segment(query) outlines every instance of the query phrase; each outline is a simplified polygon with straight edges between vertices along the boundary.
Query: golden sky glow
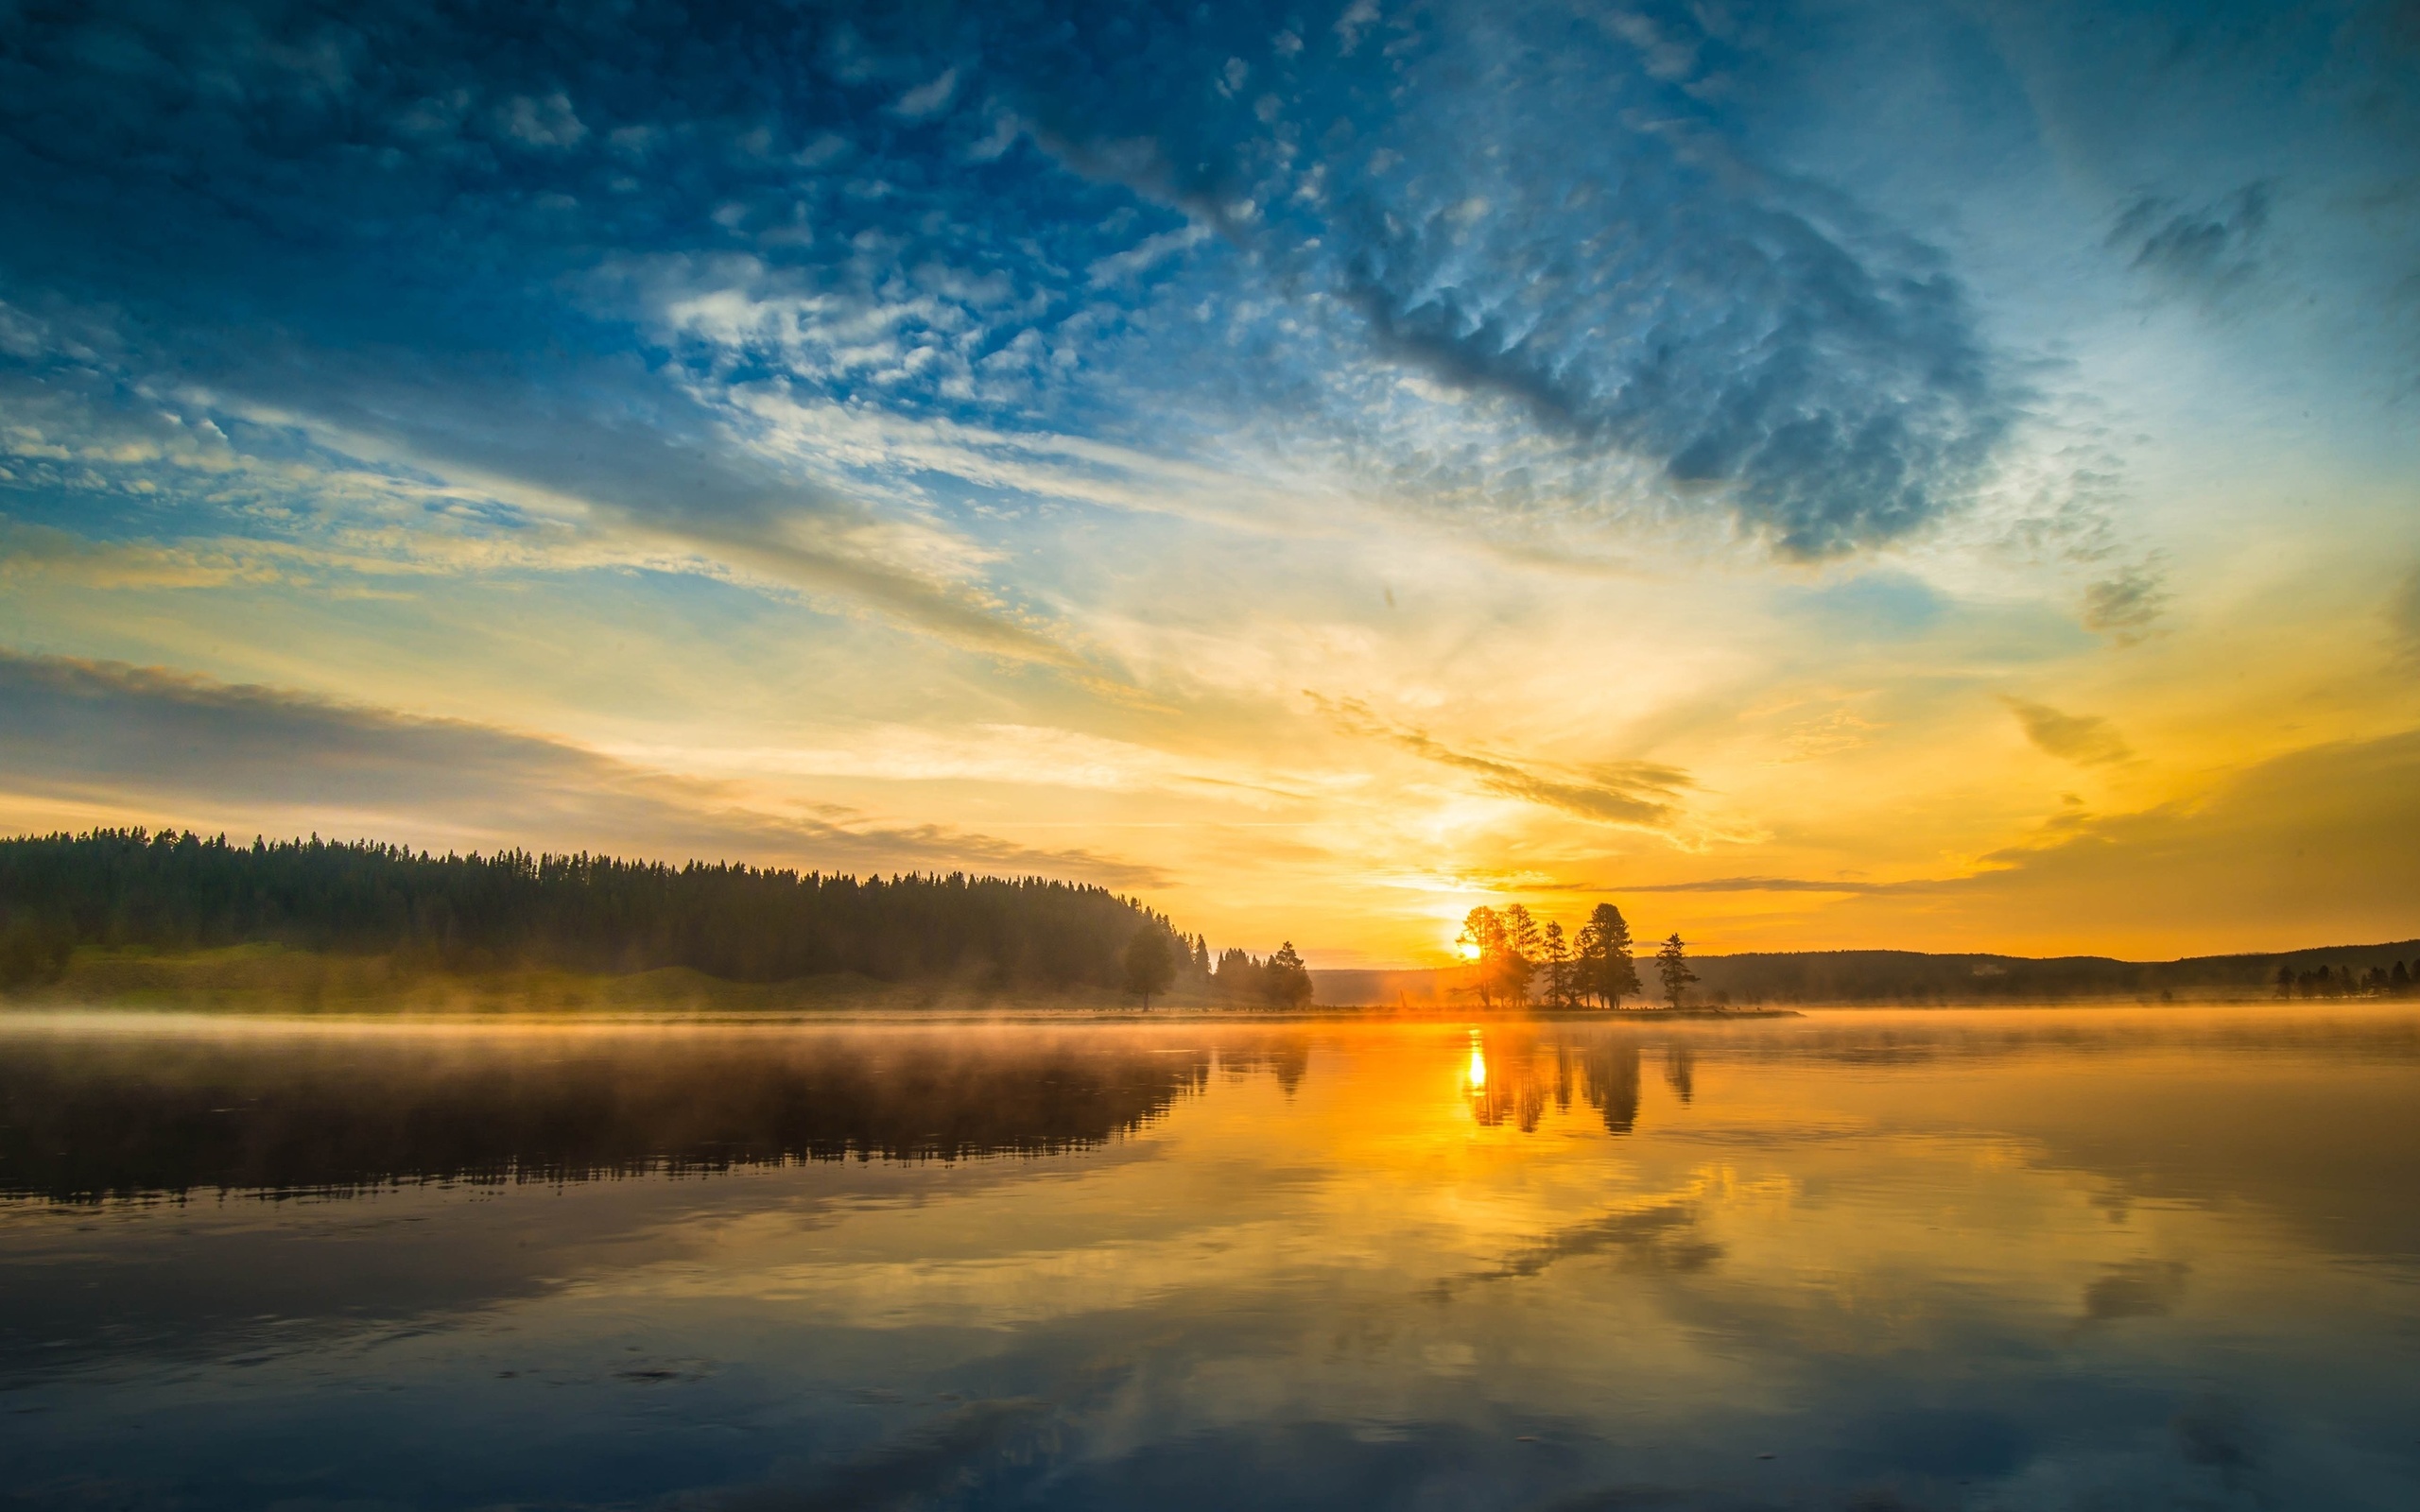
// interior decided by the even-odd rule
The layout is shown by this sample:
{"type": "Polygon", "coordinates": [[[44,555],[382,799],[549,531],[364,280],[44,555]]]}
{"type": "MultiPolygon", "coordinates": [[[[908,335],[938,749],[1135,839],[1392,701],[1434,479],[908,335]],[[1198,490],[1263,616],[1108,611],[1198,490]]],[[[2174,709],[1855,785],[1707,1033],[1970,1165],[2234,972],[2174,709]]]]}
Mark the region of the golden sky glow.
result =
{"type": "MultiPolygon", "coordinates": [[[[1611,898],[1646,940],[1678,930],[1699,950],[1888,947],[2167,956],[2420,936],[2420,467],[2408,106],[2364,49],[2289,17],[2258,47],[2176,63],[2159,6],[2124,24],[1854,7],[1816,26],[1540,49],[1524,7],[1443,10],[1382,51],[1344,22],[1171,43],[1147,99],[984,32],[984,71],[861,16],[849,67],[727,118],[696,116],[703,80],[611,100],[494,75],[484,40],[433,26],[312,95],[285,64],[309,39],[234,48],[219,135],[93,65],[71,23],[27,31],[54,119],[102,122],[88,145],[13,135],[22,224],[0,253],[0,829],[126,824],[752,861],[854,872],[961,868],[1085,877],[1140,896],[1220,947],[1296,944],[1313,965],[1443,965],[1468,907],[1516,901],[1568,924],[1611,898]],[[217,198],[164,169],[204,140],[245,143],[217,198]],[[1503,55],[1476,94],[1456,58],[1503,55]]],[[[547,77],[661,72],[643,37],[564,38],[547,77]]]]}

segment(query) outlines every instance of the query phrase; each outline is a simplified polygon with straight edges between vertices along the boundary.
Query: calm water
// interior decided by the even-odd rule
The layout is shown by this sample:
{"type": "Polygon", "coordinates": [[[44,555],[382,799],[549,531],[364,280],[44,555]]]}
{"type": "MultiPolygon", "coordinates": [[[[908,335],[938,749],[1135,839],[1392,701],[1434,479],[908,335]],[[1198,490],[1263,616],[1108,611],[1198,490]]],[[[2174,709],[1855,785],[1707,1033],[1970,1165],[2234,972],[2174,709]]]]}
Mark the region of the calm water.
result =
{"type": "Polygon", "coordinates": [[[2420,1016],[2360,1010],[1839,1014],[1734,1025],[1024,1028],[435,1028],[125,1019],[0,1020],[0,1504],[18,1506],[1518,1508],[2409,1508],[2420,1504],[2420,1016]]]}

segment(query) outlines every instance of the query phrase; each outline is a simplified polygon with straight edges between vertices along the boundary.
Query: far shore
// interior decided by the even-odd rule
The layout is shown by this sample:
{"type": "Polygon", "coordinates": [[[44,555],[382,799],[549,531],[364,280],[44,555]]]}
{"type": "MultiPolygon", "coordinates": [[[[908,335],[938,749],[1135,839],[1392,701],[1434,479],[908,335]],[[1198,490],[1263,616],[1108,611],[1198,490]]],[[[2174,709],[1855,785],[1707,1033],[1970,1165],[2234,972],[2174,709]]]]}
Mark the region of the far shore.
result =
{"type": "Polygon", "coordinates": [[[2241,993],[2179,994],[2170,1000],[2129,994],[1972,999],[1846,1000],[1572,1008],[1410,999],[1270,1007],[1187,992],[1141,1007],[1132,995],[1099,990],[998,990],[969,981],[883,982],[857,976],[815,977],[778,983],[737,983],[681,968],[609,975],[531,968],[448,971],[381,955],[354,956],[250,944],[199,953],[79,950],[61,977],[0,994],[0,1015],[116,1012],[435,1021],[562,1020],[702,1022],[1082,1022],[1086,1023],[1545,1022],[1623,1024],[1746,1022],[1798,1017],[1808,1011],[1878,1011],[2175,1007],[2260,1005],[2307,1012],[2367,999],[2285,1000],[2241,993]]]}

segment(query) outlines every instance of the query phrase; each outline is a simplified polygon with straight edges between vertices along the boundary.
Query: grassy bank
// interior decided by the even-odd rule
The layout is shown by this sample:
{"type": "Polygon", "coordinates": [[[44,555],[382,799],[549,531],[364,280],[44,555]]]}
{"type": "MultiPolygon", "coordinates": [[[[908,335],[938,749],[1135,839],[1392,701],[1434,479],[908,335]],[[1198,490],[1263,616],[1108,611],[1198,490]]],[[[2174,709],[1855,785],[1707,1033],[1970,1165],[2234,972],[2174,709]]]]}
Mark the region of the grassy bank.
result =
{"type": "Polygon", "coordinates": [[[1188,1019],[1264,1022],[1338,1018],[1478,1019],[1556,1018],[1596,1022],[1780,1017],[1788,1010],[1633,1009],[1617,1013],[1490,1013],[1454,1005],[1314,1005],[1279,1012],[1196,992],[1157,997],[1147,1016],[1132,995],[1083,987],[1051,991],[992,988],[962,981],[884,982],[845,972],[770,984],[737,983],[681,967],[614,975],[527,968],[469,971],[447,971],[392,955],[309,952],[273,944],[247,944],[193,953],[79,947],[55,980],[0,992],[0,1007],[46,1010],[78,1009],[332,1015],[598,1015],[749,1017],[902,1015],[1188,1019]]]}
{"type": "Polygon", "coordinates": [[[14,1007],[347,1014],[524,1014],[532,1012],[748,1015],[913,1011],[977,1011],[1039,1008],[1103,1010],[1132,1006],[1131,999],[1098,988],[991,990],[963,982],[883,982],[853,973],[834,973],[778,983],[739,983],[681,967],[623,974],[587,973],[538,967],[451,971],[391,955],[309,952],[270,944],[247,944],[191,953],[78,947],[58,978],[0,994],[0,1004],[14,1007]]]}

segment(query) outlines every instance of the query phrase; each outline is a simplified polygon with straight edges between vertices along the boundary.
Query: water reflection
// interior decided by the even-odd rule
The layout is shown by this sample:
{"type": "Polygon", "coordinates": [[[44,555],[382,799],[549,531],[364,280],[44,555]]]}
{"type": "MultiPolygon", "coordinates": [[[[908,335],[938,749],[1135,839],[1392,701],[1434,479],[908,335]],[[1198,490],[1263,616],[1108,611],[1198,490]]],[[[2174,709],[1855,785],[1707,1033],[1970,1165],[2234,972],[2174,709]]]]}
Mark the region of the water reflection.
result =
{"type": "Polygon", "coordinates": [[[1465,1082],[1473,1117],[1483,1127],[1509,1125],[1526,1133],[1535,1131],[1549,1108],[1566,1112],[1572,1106],[1576,1087],[1583,1106],[1598,1112],[1607,1132],[1626,1135],[1634,1127],[1640,1105],[1641,1042],[1630,1034],[1558,1026],[1552,1030],[1470,1030],[1470,1061],[1465,1082]]]}
{"type": "Polygon", "coordinates": [[[1748,1024],[1066,1029],[446,1031],[0,1028],[9,1200],[0,1210],[0,1452],[17,1504],[833,1507],[2084,1507],[2399,1508],[2420,1499],[2420,1015],[2070,1014],[1837,1015],[1748,1024]],[[97,1194],[354,1192],[350,1201],[93,1201],[97,1194]]]}
{"type": "Polygon", "coordinates": [[[1695,1080],[1695,1048],[1684,1042],[1674,1042],[1666,1049],[1665,1074],[1667,1083],[1685,1106],[1694,1099],[1695,1080]]]}
{"type": "MultiPolygon", "coordinates": [[[[1206,1048],[1035,1034],[1006,1037],[977,1029],[948,1037],[925,1034],[503,1032],[460,1036],[329,1031],[264,1036],[15,1036],[0,1064],[0,1194],[66,1201],[231,1191],[333,1194],[400,1182],[562,1181],[654,1172],[679,1174],[842,1158],[945,1160],[997,1154],[1035,1155],[1093,1146],[1137,1128],[1206,1081],[1212,1058],[1206,1048]]],[[[1242,1046],[1230,1060],[1238,1069],[1269,1058],[1242,1046]]],[[[1300,1078],[1300,1055],[1278,1071],[1300,1078]]]]}

